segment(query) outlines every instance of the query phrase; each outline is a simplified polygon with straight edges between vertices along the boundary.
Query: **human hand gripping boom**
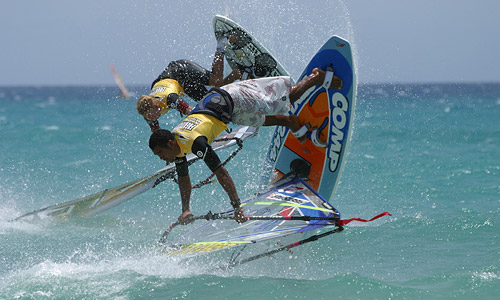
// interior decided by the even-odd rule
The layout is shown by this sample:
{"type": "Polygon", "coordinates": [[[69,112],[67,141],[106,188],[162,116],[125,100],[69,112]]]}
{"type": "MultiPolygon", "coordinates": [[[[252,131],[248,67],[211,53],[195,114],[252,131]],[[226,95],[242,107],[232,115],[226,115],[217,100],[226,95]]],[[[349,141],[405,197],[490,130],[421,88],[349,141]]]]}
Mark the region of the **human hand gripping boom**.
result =
{"type": "Polygon", "coordinates": [[[234,219],[237,223],[241,223],[240,224],[245,222],[248,220],[246,216],[244,215],[244,211],[242,207],[240,206],[239,206],[234,209],[234,219]]]}

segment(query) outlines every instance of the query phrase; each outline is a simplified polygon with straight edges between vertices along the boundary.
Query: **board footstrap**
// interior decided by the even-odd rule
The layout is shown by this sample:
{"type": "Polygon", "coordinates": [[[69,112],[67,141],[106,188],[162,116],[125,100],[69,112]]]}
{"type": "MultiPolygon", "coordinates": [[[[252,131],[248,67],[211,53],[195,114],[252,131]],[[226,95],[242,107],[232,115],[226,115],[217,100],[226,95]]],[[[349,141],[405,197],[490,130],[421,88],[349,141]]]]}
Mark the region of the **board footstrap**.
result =
{"type": "Polygon", "coordinates": [[[327,67],[325,76],[324,81],[322,85],[327,91],[330,87],[333,79],[334,73],[333,67],[331,65],[327,67]]]}

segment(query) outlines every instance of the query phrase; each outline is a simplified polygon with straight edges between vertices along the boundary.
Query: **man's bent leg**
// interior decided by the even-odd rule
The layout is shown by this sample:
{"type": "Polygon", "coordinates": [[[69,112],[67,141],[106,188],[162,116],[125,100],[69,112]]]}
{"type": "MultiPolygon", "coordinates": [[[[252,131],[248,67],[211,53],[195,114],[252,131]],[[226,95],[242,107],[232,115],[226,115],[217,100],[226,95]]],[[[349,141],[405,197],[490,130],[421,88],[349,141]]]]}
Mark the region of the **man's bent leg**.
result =
{"type": "MultiPolygon", "coordinates": [[[[292,104],[299,99],[301,95],[307,91],[310,88],[315,85],[320,85],[324,82],[326,72],[318,68],[315,68],[310,75],[300,81],[291,88],[289,96],[290,102],[292,104]]],[[[342,80],[338,76],[334,76],[332,80],[331,88],[340,89],[342,86],[342,80]]]]}

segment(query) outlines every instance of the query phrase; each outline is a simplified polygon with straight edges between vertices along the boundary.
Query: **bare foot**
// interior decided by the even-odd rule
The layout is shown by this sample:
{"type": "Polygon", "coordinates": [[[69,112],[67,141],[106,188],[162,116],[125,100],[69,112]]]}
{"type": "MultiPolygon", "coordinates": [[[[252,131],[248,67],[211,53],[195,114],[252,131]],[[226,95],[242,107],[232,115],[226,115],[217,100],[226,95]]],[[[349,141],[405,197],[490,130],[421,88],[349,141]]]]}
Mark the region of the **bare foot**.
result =
{"type": "Polygon", "coordinates": [[[229,41],[232,45],[233,44],[239,39],[239,36],[235,34],[231,34],[230,36],[229,34],[229,41]]]}
{"type": "MultiPolygon", "coordinates": [[[[326,73],[326,72],[318,68],[314,68],[311,74],[311,76],[317,76],[316,81],[316,85],[322,85],[324,81],[326,73]]],[[[338,76],[334,75],[331,83],[329,88],[333,88],[339,90],[342,88],[342,81],[338,76]]]]}
{"type": "Polygon", "coordinates": [[[182,225],[186,225],[194,222],[192,213],[190,211],[186,211],[181,214],[182,215],[178,218],[178,222],[182,225]]]}

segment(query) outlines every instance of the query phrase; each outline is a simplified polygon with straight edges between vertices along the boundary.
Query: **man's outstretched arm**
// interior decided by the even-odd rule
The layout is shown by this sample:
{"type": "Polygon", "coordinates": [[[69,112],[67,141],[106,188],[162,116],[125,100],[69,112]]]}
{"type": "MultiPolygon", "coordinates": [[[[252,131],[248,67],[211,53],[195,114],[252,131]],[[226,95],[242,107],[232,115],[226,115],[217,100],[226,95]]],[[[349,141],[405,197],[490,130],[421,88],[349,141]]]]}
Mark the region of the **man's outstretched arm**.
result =
{"type": "Polygon", "coordinates": [[[229,196],[231,203],[234,209],[234,218],[238,223],[242,223],[247,221],[246,217],[244,216],[244,212],[240,205],[240,200],[238,196],[237,191],[231,176],[228,172],[224,167],[225,166],[221,166],[214,172],[219,182],[229,196]]]}
{"type": "Polygon", "coordinates": [[[192,190],[189,174],[186,176],[179,176],[178,178],[178,182],[180,193],[182,205],[182,213],[180,217],[179,218],[179,222],[181,222],[181,224],[186,224],[190,223],[186,220],[193,214],[190,211],[190,202],[191,188],[192,190]]]}

